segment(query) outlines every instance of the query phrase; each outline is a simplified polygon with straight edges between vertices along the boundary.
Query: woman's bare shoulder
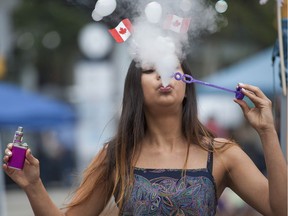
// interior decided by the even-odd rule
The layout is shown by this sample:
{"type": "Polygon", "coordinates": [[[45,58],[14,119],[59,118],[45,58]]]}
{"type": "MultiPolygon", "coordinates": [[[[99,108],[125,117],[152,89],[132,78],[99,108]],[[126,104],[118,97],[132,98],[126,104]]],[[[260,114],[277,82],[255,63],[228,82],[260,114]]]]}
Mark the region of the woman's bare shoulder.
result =
{"type": "Polygon", "coordinates": [[[234,140],[225,138],[217,137],[212,140],[212,146],[215,151],[217,151],[224,152],[228,150],[233,151],[240,148],[239,144],[236,142],[234,140]]]}
{"type": "Polygon", "coordinates": [[[233,164],[237,163],[241,163],[241,161],[246,160],[247,156],[246,154],[238,143],[232,140],[224,138],[215,138],[213,144],[215,154],[216,152],[216,156],[220,157],[223,163],[224,162],[226,164],[226,168],[233,166],[233,164]]]}

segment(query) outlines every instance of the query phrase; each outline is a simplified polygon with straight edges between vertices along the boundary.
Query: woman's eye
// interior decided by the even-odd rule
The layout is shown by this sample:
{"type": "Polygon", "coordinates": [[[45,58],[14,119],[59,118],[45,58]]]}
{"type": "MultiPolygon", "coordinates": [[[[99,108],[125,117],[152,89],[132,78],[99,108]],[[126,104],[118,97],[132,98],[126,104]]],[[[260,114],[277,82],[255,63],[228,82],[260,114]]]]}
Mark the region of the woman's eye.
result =
{"type": "Polygon", "coordinates": [[[152,69],[148,69],[150,70],[143,70],[142,72],[146,74],[149,74],[154,72],[156,70],[152,69]]]}

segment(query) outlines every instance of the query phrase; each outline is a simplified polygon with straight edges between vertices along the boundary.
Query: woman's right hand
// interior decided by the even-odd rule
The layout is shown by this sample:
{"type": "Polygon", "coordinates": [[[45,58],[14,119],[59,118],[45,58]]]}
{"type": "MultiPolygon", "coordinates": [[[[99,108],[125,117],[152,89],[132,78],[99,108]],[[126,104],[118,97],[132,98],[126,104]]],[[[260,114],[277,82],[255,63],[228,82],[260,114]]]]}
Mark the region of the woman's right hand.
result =
{"type": "Polygon", "coordinates": [[[14,144],[10,143],[5,150],[5,155],[3,158],[4,163],[3,165],[3,169],[8,176],[17,184],[22,188],[24,189],[27,187],[36,183],[40,180],[40,175],[39,160],[32,155],[31,150],[32,149],[28,149],[26,152],[26,157],[24,166],[23,170],[18,170],[11,168],[7,166],[7,163],[12,155],[12,151],[11,150],[14,144]]]}

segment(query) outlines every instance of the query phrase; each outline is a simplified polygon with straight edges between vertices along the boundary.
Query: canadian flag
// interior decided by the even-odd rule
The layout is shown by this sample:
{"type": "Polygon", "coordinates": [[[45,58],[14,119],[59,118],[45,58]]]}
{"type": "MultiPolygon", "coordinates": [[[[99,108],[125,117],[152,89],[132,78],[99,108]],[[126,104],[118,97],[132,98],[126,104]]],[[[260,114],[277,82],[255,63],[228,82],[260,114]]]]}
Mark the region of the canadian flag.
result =
{"type": "Polygon", "coordinates": [[[116,42],[121,43],[125,41],[130,37],[131,33],[132,25],[129,19],[127,18],[123,20],[113,29],[109,29],[110,34],[112,35],[116,42]]]}
{"type": "Polygon", "coordinates": [[[168,29],[173,31],[177,33],[186,33],[188,31],[190,23],[191,18],[184,18],[174,15],[168,15],[165,20],[164,23],[163,27],[164,29],[168,29]]]}

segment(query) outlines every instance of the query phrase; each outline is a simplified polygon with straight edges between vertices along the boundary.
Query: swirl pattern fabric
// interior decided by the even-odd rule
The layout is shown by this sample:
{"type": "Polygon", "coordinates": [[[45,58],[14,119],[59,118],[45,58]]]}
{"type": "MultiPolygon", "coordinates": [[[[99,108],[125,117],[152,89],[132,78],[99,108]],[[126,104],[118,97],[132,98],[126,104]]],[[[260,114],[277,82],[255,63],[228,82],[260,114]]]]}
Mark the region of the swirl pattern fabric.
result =
{"type": "Polygon", "coordinates": [[[215,215],[217,203],[216,194],[216,189],[214,179],[208,168],[186,170],[186,175],[183,176],[183,170],[179,169],[151,169],[135,168],[134,173],[134,186],[129,194],[128,191],[121,215],[157,216],[161,215],[165,216],[176,215],[209,216],[215,215]]]}

